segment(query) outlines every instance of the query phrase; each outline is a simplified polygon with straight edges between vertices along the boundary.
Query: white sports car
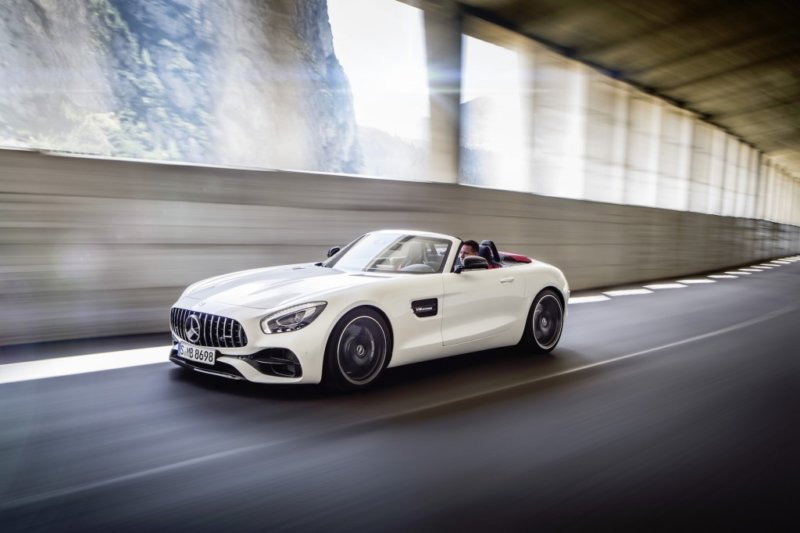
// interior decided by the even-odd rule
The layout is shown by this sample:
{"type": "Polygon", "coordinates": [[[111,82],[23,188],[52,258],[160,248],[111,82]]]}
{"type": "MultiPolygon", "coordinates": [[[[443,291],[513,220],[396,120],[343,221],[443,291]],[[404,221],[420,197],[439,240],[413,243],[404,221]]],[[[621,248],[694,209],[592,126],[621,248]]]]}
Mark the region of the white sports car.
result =
{"type": "Polygon", "coordinates": [[[333,247],[324,262],[255,269],[218,276],[189,285],[171,309],[172,348],[170,361],[200,372],[261,383],[324,383],[338,389],[361,389],[373,383],[386,368],[459,354],[519,344],[542,354],[555,348],[561,336],[570,289],[560,269],[517,254],[498,252],[492,241],[481,241],[479,256],[459,257],[462,240],[446,235],[419,231],[385,230],[365,234],[342,248],[333,247]]]}

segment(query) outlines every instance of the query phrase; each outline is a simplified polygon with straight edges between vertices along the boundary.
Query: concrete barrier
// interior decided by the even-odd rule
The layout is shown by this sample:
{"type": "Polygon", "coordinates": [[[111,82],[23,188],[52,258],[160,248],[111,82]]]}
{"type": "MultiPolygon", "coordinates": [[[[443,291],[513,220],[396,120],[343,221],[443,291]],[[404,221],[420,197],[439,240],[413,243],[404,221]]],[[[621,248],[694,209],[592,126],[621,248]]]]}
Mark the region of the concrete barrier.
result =
{"type": "Polygon", "coordinates": [[[410,182],[280,171],[247,170],[56,156],[34,152],[0,149],[0,345],[51,340],[166,331],[169,307],[187,284],[215,274],[256,267],[323,259],[329,245],[342,244],[367,231],[382,228],[411,228],[443,232],[477,240],[491,238],[503,249],[532,256],[563,268],[574,290],[693,274],[800,252],[800,228],[763,221],[547,197],[449,184],[410,182]]]}

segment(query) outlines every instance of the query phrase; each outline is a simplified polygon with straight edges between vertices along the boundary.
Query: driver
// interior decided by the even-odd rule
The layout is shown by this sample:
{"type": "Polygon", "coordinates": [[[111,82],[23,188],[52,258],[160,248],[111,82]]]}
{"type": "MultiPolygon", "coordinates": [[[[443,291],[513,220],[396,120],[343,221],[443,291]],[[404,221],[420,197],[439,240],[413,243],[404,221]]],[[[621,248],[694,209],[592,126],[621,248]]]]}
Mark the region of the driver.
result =
{"type": "Polygon", "coordinates": [[[477,242],[473,240],[467,240],[462,242],[462,243],[456,263],[457,264],[463,264],[463,257],[470,255],[479,255],[479,246],[477,242]]]}

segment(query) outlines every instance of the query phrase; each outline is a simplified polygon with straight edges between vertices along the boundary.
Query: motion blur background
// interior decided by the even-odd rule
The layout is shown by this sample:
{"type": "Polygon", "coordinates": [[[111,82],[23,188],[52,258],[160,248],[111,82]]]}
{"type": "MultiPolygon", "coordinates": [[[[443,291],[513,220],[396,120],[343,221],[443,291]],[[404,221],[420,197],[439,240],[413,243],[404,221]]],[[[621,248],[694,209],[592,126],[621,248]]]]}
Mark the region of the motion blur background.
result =
{"type": "Polygon", "coordinates": [[[707,271],[800,252],[797,9],[780,1],[776,10],[755,2],[550,2],[469,1],[465,3],[380,0],[289,0],[218,2],[211,0],[9,0],[0,5],[0,157],[0,344],[166,331],[168,308],[186,285],[207,276],[247,268],[320,259],[328,248],[376,228],[409,227],[496,241],[501,249],[527,254],[562,267],[575,290],[707,271]]]}
{"type": "Polygon", "coordinates": [[[800,2],[787,0],[1,0],[0,5],[0,501],[0,531],[491,531],[798,531],[800,358],[800,2]],[[470,239],[493,239],[501,250],[523,253],[563,268],[573,291],[593,289],[572,299],[560,346],[549,356],[537,357],[513,347],[393,368],[366,394],[334,395],[319,387],[258,386],[186,371],[168,362],[168,309],[188,284],[221,272],[322,259],[327,249],[373,229],[395,227],[439,231],[470,239]]]}

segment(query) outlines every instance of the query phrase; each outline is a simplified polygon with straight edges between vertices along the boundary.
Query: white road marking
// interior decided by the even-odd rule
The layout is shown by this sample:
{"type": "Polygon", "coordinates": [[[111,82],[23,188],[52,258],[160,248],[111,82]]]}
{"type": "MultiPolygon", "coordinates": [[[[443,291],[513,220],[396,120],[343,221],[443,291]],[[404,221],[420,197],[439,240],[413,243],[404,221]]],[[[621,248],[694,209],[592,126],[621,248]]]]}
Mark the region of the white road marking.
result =
{"type": "MultiPolygon", "coordinates": [[[[169,346],[151,348],[92,354],[0,365],[0,384],[51,378],[154,364],[168,363],[169,346]]],[[[605,292],[601,295],[593,295],[570,298],[569,304],[580,304],[607,301],[610,297],[649,294],[655,290],[684,288],[688,285],[714,283],[713,279],[684,279],[674,283],[644,285],[642,289],[614,290],[605,292]]],[[[734,279],[742,275],[750,275],[754,272],[761,272],[774,266],[757,265],[753,267],[708,276],[709,278],[724,279],[734,279]]],[[[800,261],[800,256],[794,256],[778,261],[791,262],[800,261]]]]}
{"type": "Polygon", "coordinates": [[[0,365],[0,384],[10,383],[80,374],[131,367],[168,362],[170,346],[158,347],[74,356],[0,365]]]}
{"type": "Polygon", "coordinates": [[[600,295],[590,295],[592,296],[570,297],[569,302],[568,300],[569,305],[596,302],[609,300],[610,298],[606,296],[600,295]]]}
{"type": "MultiPolygon", "coordinates": [[[[800,307],[795,305],[783,308],[761,316],[710,332],[655,347],[592,363],[507,385],[443,400],[439,402],[386,415],[381,415],[361,421],[351,422],[327,431],[341,431],[350,428],[358,428],[393,419],[405,417],[455,404],[489,396],[567,375],[637,357],[702,340],[761,323],[791,312],[797,311],[800,307]]],[[[71,495],[177,470],[244,453],[266,449],[288,443],[289,439],[280,441],[267,442],[235,448],[107,479],[20,498],[0,501],[0,512],[56,498],[63,498],[71,495]]],[[[304,435],[294,438],[297,440],[314,435],[304,435]]],[[[327,432],[321,431],[317,434],[323,434],[327,432]]]]}
{"type": "Polygon", "coordinates": [[[645,289],[631,289],[627,290],[615,290],[609,291],[602,293],[608,296],[623,296],[634,295],[651,294],[652,291],[645,289]]]}
{"type": "Polygon", "coordinates": [[[767,269],[767,270],[775,268],[775,266],[773,265],[759,264],[761,265],[756,265],[752,267],[754,268],[763,269],[767,269]]]}
{"type": "Polygon", "coordinates": [[[683,284],[677,283],[663,283],[661,284],[656,284],[644,285],[644,288],[652,290],[674,289],[679,288],[685,288],[688,286],[683,284]]]}
{"type": "Polygon", "coordinates": [[[282,443],[282,441],[263,443],[223,451],[182,461],[98,481],[46,492],[41,494],[32,495],[5,502],[0,502],[0,512],[56,498],[60,498],[78,493],[84,492],[134,480],[199,464],[255,450],[262,450],[282,443]]]}

